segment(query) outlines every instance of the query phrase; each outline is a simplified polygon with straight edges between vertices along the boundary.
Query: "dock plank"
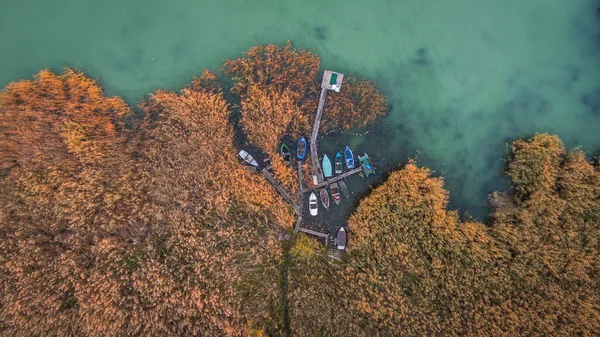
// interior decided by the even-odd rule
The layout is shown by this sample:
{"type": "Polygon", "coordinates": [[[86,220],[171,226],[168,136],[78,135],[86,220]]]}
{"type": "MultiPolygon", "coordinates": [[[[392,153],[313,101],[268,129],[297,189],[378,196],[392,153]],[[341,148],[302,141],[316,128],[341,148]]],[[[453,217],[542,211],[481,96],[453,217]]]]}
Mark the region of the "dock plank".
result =
{"type": "Polygon", "coordinates": [[[305,188],[301,190],[301,193],[305,193],[326,186],[330,184],[346,178],[347,177],[360,172],[362,171],[362,167],[358,167],[346,172],[345,172],[326,181],[321,182],[316,185],[305,188]]]}

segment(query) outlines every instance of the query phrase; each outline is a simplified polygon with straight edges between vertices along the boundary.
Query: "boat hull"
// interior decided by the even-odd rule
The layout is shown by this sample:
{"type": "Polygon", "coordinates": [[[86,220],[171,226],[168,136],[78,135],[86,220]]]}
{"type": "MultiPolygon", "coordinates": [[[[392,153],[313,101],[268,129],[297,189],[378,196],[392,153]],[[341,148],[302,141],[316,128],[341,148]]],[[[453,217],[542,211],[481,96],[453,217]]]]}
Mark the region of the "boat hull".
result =
{"type": "Polygon", "coordinates": [[[366,177],[368,177],[371,175],[375,174],[375,169],[368,155],[365,153],[362,157],[358,156],[360,163],[361,166],[366,177]]]}
{"type": "Polygon", "coordinates": [[[338,183],[340,187],[342,196],[347,199],[351,198],[350,197],[350,194],[346,183],[344,180],[340,180],[338,183]]]}
{"type": "Polygon", "coordinates": [[[311,216],[317,216],[318,212],[318,204],[316,195],[314,193],[310,193],[312,194],[309,197],[309,211],[311,216]]]}
{"type": "Polygon", "coordinates": [[[346,247],[347,238],[347,234],[344,228],[342,226],[338,232],[336,238],[336,245],[338,250],[344,250],[346,247]]]}
{"type": "Polygon", "coordinates": [[[330,189],[333,201],[336,205],[339,205],[341,200],[340,187],[339,187],[337,182],[335,182],[330,185],[330,189]]]}
{"type": "Polygon", "coordinates": [[[305,138],[303,136],[298,143],[297,146],[297,157],[299,160],[303,160],[304,159],[306,155],[307,143],[305,138]]]}
{"type": "Polygon", "coordinates": [[[329,195],[326,188],[324,188],[320,190],[320,196],[321,202],[326,210],[329,210],[330,202],[329,195]]]}
{"type": "Polygon", "coordinates": [[[339,151],[336,155],[334,160],[335,164],[334,163],[335,169],[335,174],[341,174],[343,171],[343,160],[342,156],[340,152],[339,151]]]}
{"type": "Polygon", "coordinates": [[[350,148],[347,146],[344,152],[344,158],[346,166],[349,169],[354,169],[355,166],[353,154],[350,148]]]}
{"type": "Polygon", "coordinates": [[[290,165],[292,160],[291,152],[287,146],[286,144],[282,144],[280,148],[280,153],[283,159],[284,163],[285,163],[288,165],[290,165]]]}
{"type": "Polygon", "coordinates": [[[323,158],[322,163],[323,173],[325,178],[329,178],[332,177],[332,167],[331,162],[327,155],[325,154],[323,158]]]}

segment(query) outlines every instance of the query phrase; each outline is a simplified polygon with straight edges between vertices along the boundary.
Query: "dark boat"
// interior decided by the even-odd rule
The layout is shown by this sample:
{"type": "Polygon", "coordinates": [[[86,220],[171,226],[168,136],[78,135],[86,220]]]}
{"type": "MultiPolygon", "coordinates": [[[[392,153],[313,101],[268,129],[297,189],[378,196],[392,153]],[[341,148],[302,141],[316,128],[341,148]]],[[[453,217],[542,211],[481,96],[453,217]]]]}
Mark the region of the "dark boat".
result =
{"type": "Polygon", "coordinates": [[[343,161],[342,156],[340,152],[338,152],[335,157],[334,161],[335,165],[335,174],[341,174],[343,170],[343,161]]]}
{"type": "Polygon", "coordinates": [[[291,151],[289,149],[285,143],[282,143],[280,147],[280,153],[283,158],[283,161],[288,165],[290,165],[292,161],[291,151]]]}
{"type": "Polygon", "coordinates": [[[347,145],[344,152],[344,157],[347,169],[354,169],[354,159],[353,154],[351,150],[347,145]]]}
{"type": "Polygon", "coordinates": [[[323,205],[326,210],[329,210],[330,202],[329,195],[326,188],[322,188],[320,191],[320,198],[323,205]]]}
{"type": "Polygon", "coordinates": [[[340,228],[338,232],[335,240],[336,244],[338,250],[344,250],[346,246],[347,238],[347,234],[344,228],[342,228],[344,227],[340,228]]]}
{"type": "Polygon", "coordinates": [[[350,194],[346,183],[344,180],[340,180],[338,183],[340,187],[341,191],[341,194],[347,199],[348,199],[350,198],[350,194]]]}
{"type": "Polygon", "coordinates": [[[337,205],[339,205],[341,200],[340,189],[337,182],[333,182],[335,183],[330,184],[330,189],[333,200],[333,202],[337,205]]]}
{"type": "Polygon", "coordinates": [[[306,140],[303,136],[299,141],[297,145],[297,157],[299,160],[303,160],[306,156],[307,144],[306,140]]]}

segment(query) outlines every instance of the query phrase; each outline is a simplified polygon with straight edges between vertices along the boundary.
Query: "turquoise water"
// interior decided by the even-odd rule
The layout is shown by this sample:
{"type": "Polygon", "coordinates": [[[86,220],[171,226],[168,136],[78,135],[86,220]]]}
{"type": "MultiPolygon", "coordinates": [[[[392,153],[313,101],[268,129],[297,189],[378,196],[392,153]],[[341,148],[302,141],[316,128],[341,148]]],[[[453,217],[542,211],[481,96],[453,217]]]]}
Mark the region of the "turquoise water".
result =
{"type": "Polygon", "coordinates": [[[417,155],[422,163],[446,178],[453,207],[481,218],[486,214],[487,194],[492,190],[506,188],[501,173],[507,141],[539,131],[559,134],[569,147],[580,146],[590,154],[600,150],[600,21],[596,16],[597,0],[492,0],[302,1],[181,1],[127,0],[83,1],[79,0],[27,1],[5,0],[0,3],[0,86],[30,76],[43,67],[59,70],[66,66],[76,67],[99,80],[108,94],[124,96],[132,105],[145,94],[159,88],[178,89],[204,68],[217,70],[223,59],[235,57],[254,44],[292,41],[296,47],[307,48],[321,55],[323,67],[375,80],[390,98],[391,112],[380,127],[367,135],[345,139],[361,152],[369,151],[384,172],[417,155]]]}

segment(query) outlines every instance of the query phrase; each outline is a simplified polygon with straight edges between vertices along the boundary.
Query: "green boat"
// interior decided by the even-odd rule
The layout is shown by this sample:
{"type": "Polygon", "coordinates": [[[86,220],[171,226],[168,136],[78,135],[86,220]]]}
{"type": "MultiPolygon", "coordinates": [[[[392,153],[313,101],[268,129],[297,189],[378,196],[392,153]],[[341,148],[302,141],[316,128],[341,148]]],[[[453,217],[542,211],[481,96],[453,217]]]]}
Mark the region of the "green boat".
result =
{"type": "Polygon", "coordinates": [[[367,178],[368,177],[375,173],[375,169],[368,155],[366,153],[361,157],[359,154],[358,158],[362,168],[367,178]]]}
{"type": "Polygon", "coordinates": [[[343,170],[343,161],[342,156],[340,152],[338,152],[335,157],[334,161],[335,165],[335,174],[341,174],[343,170]]]}
{"type": "Polygon", "coordinates": [[[283,159],[284,162],[288,165],[290,165],[292,160],[291,152],[285,143],[282,143],[280,147],[280,154],[282,155],[283,159]]]}
{"type": "Polygon", "coordinates": [[[331,162],[327,155],[325,154],[323,158],[322,165],[323,173],[325,178],[329,178],[332,177],[332,167],[331,162]]]}

